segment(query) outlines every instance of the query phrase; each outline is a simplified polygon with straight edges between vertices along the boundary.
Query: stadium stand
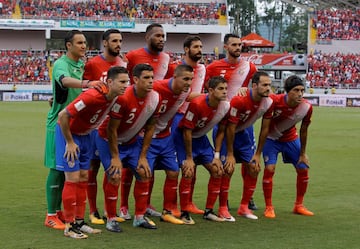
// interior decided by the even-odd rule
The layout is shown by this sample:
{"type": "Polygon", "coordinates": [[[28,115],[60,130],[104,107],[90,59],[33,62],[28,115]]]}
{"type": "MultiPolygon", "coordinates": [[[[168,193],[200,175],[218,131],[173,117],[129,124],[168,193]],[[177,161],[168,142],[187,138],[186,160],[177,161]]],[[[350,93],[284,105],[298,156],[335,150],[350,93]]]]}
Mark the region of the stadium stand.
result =
{"type": "Polygon", "coordinates": [[[163,23],[186,24],[199,24],[216,23],[221,16],[226,17],[226,5],[214,2],[188,3],[177,3],[169,1],[165,2],[161,1],[149,1],[145,0],[129,1],[96,0],[86,1],[53,1],[31,0],[21,0],[19,4],[23,18],[28,19],[47,19],[58,20],[65,19],[88,20],[106,20],[127,21],[131,20],[137,22],[144,23],[156,20],[156,22],[163,23]]]}
{"type": "Polygon", "coordinates": [[[313,26],[317,31],[317,39],[322,40],[360,40],[360,9],[354,10],[328,10],[324,9],[322,10],[318,10],[312,21],[313,22],[313,26]]]}

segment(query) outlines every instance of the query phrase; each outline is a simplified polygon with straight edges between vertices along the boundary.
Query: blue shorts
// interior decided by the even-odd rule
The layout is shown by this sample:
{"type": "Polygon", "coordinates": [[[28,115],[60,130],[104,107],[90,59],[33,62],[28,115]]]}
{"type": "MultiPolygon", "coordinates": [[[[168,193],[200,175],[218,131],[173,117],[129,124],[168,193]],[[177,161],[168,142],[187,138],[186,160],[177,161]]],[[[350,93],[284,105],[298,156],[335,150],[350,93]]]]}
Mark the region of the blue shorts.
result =
{"type": "MultiPolygon", "coordinates": [[[[128,167],[132,169],[135,174],[137,168],[140,151],[140,146],[138,140],[133,143],[128,145],[118,145],[119,155],[121,159],[122,164],[124,168],[128,167]]],[[[99,156],[104,168],[104,169],[106,173],[109,167],[110,167],[111,161],[111,156],[109,146],[107,141],[101,137],[100,137],[98,133],[95,135],[96,146],[99,152],[99,156]]]]}
{"type": "Polygon", "coordinates": [[[265,167],[269,165],[275,165],[277,161],[278,154],[282,152],[283,162],[285,163],[289,163],[293,164],[295,168],[300,169],[305,169],[309,167],[306,164],[302,163],[298,164],[298,162],[300,155],[300,150],[301,146],[299,137],[298,139],[288,142],[280,142],[276,140],[268,139],[267,138],[263,148],[263,157],[265,165],[265,167]]]}
{"type": "MultiPolygon", "coordinates": [[[[148,150],[147,155],[148,162],[150,166],[153,173],[154,168],[156,170],[160,170],[179,171],[179,169],[176,152],[175,147],[172,136],[168,136],[164,138],[152,138],[151,145],[148,150]]],[[[143,140],[139,140],[141,144],[143,140]]]]}
{"type": "MultiPolygon", "coordinates": [[[[255,144],[253,128],[252,126],[244,130],[239,132],[235,133],[233,147],[234,155],[237,163],[246,162],[250,162],[255,152],[256,144],[255,144]]],[[[224,137],[223,144],[222,142],[220,153],[220,158],[223,163],[225,163],[227,152],[226,141],[226,137],[224,137]]],[[[214,127],[213,134],[213,140],[215,144],[215,140],[218,127],[216,125],[216,130],[214,127]]]]}
{"type": "Polygon", "coordinates": [[[60,127],[57,123],[55,130],[56,154],[56,169],[60,171],[69,172],[73,172],[81,170],[87,170],[90,168],[91,150],[90,135],[76,135],[72,134],[73,140],[78,146],[80,150],[78,154],[78,159],[74,163],[70,163],[70,165],[64,156],[66,144],[66,141],[60,127]]]}
{"type": "MultiPolygon", "coordinates": [[[[200,164],[204,165],[212,162],[214,157],[214,150],[207,136],[206,135],[199,138],[193,138],[192,141],[192,154],[195,165],[200,165],[200,164]]],[[[182,129],[176,129],[174,133],[174,141],[178,160],[179,166],[180,167],[182,166],[183,162],[186,158],[186,154],[184,142],[183,137],[182,129]]]]}
{"type": "Polygon", "coordinates": [[[178,125],[183,117],[185,115],[181,113],[176,113],[174,117],[173,118],[172,124],[171,127],[171,136],[173,137],[175,132],[173,131],[177,130],[178,125]]]}
{"type": "Polygon", "coordinates": [[[99,153],[99,152],[96,146],[96,140],[95,142],[96,135],[98,132],[98,130],[96,129],[94,130],[90,133],[91,139],[91,160],[100,160],[99,153]]]}

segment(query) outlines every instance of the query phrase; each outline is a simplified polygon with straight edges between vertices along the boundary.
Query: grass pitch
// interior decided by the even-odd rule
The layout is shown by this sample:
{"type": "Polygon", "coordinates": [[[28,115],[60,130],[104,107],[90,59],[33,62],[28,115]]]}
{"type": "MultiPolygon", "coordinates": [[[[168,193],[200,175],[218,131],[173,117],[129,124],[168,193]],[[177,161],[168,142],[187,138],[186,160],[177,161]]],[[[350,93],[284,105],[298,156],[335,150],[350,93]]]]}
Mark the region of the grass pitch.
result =
{"type": "MultiPolygon", "coordinates": [[[[193,215],[196,225],[192,226],[179,226],[161,222],[155,219],[159,229],[152,231],[133,227],[131,222],[122,223],[123,233],[117,234],[106,231],[104,226],[97,226],[103,229],[103,233],[99,235],[90,235],[87,240],[78,241],[64,237],[62,231],[52,230],[43,225],[46,211],[45,190],[45,180],[48,172],[43,165],[43,158],[46,115],[49,107],[46,102],[9,103],[0,101],[0,235],[0,249],[27,248],[147,248],[189,248],[229,249],[234,248],[269,248],[273,249],[314,248],[360,248],[360,225],[359,212],[360,200],[358,191],[360,135],[360,108],[314,108],[313,121],[309,129],[308,152],[311,164],[309,188],[305,200],[305,205],[315,213],[315,217],[303,217],[291,213],[295,196],[295,172],[291,165],[278,164],[274,182],[273,201],[277,217],[273,220],[262,217],[264,206],[260,179],[254,197],[259,210],[254,213],[260,217],[257,221],[236,217],[236,212],[242,192],[242,181],[238,167],[232,179],[230,197],[231,212],[238,220],[234,223],[216,223],[203,220],[201,216],[193,215]]],[[[203,168],[199,167],[194,199],[200,208],[205,205],[207,188],[208,174],[203,168]]],[[[158,171],[156,175],[155,185],[152,198],[153,205],[160,210],[162,206],[162,187],[165,173],[158,171]]],[[[103,197],[100,189],[102,176],[98,177],[99,185],[99,195],[98,206],[102,209],[103,197]]]]}

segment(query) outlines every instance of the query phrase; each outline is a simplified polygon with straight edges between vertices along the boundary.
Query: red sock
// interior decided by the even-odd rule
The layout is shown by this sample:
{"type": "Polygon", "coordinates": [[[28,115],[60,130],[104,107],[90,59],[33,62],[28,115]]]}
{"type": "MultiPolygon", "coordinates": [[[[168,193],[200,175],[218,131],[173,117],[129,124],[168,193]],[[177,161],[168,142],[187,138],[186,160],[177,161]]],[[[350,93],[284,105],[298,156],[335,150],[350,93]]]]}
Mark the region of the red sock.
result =
{"type": "Polygon", "coordinates": [[[77,190],[77,183],[66,181],[65,181],[63,190],[62,195],[63,204],[65,221],[66,223],[70,223],[74,221],[75,217],[76,196],[77,190]]]}
{"type": "Polygon", "coordinates": [[[128,200],[132,182],[133,176],[133,174],[130,168],[124,168],[122,169],[121,182],[121,192],[120,201],[121,199],[120,207],[124,207],[128,208],[128,200]]]}
{"type": "MultiPolygon", "coordinates": [[[[102,189],[103,187],[104,198],[106,195],[106,188],[108,181],[108,176],[105,171],[103,178],[102,189]]],[[[104,209],[105,211],[107,210],[106,203],[106,199],[104,202],[104,209]]]]}
{"type": "Polygon", "coordinates": [[[211,176],[208,183],[208,192],[206,204],[206,209],[213,209],[214,206],[218,196],[220,192],[220,188],[222,179],[221,177],[216,178],[212,176],[211,176]]]}
{"type": "Polygon", "coordinates": [[[304,196],[306,192],[308,184],[309,178],[308,174],[308,170],[301,169],[297,169],[297,186],[296,184],[297,189],[297,193],[295,205],[302,205],[303,203],[304,196]]]}
{"type": "Polygon", "coordinates": [[[178,182],[176,177],[175,179],[166,177],[163,190],[163,199],[164,197],[163,204],[163,208],[170,211],[176,208],[177,208],[177,188],[178,182]]]}
{"type": "Polygon", "coordinates": [[[149,186],[149,181],[147,181],[143,182],[143,181],[136,180],[135,183],[134,189],[135,207],[135,215],[144,215],[146,211],[147,205],[148,196],[149,186]]]}
{"type": "Polygon", "coordinates": [[[263,184],[263,192],[266,206],[272,206],[272,197],[273,179],[274,171],[270,171],[266,168],[265,168],[263,177],[263,181],[262,186],[263,184]]]}
{"type": "Polygon", "coordinates": [[[147,206],[149,206],[151,201],[151,196],[153,188],[154,182],[154,173],[153,175],[149,182],[149,190],[148,201],[147,206]]]}
{"type": "Polygon", "coordinates": [[[227,207],[228,196],[230,187],[230,180],[231,178],[227,176],[223,176],[221,182],[220,192],[219,197],[219,207],[227,207]]]}
{"type": "Polygon", "coordinates": [[[116,212],[118,196],[118,190],[120,185],[119,184],[115,185],[109,182],[107,182],[105,189],[105,203],[107,215],[109,219],[116,217],[116,212]]]}
{"type": "Polygon", "coordinates": [[[75,218],[78,219],[84,219],[85,214],[86,202],[86,192],[88,184],[87,180],[82,182],[78,182],[77,184],[76,195],[76,201],[75,218]]]}
{"type": "Polygon", "coordinates": [[[243,186],[243,192],[242,196],[241,205],[248,205],[249,202],[251,198],[252,197],[256,187],[257,178],[254,178],[250,176],[250,175],[246,173],[244,177],[243,186]]]}
{"type": "Polygon", "coordinates": [[[189,199],[191,190],[191,186],[192,178],[188,178],[182,177],[180,183],[179,189],[180,199],[180,206],[182,211],[186,211],[187,207],[189,204],[189,199]]]}
{"type": "Polygon", "coordinates": [[[96,212],[97,210],[96,200],[97,198],[97,179],[96,179],[98,172],[97,170],[91,170],[91,168],[88,172],[88,178],[87,195],[89,204],[90,214],[96,212]]]}
{"type": "Polygon", "coordinates": [[[193,201],[193,196],[196,180],[196,168],[198,167],[195,167],[194,170],[194,175],[191,182],[190,194],[189,195],[189,203],[192,203],[193,201]]]}

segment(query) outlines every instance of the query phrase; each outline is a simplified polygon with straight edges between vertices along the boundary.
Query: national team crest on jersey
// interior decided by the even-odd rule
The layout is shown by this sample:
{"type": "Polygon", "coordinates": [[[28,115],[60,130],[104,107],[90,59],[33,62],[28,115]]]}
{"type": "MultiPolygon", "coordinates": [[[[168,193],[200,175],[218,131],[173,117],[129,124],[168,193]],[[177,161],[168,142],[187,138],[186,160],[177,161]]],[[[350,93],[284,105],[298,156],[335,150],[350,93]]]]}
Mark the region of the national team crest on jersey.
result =
{"type": "Polygon", "coordinates": [[[231,107],[230,114],[231,116],[236,117],[237,113],[237,109],[233,107],[231,107]]]}
{"type": "Polygon", "coordinates": [[[122,106],[117,103],[115,103],[112,108],[112,111],[116,113],[119,113],[121,107],[122,106]]]}
{"type": "Polygon", "coordinates": [[[187,120],[192,121],[194,117],[194,113],[193,113],[190,111],[188,111],[185,117],[187,120]]]}
{"type": "Polygon", "coordinates": [[[79,112],[80,111],[86,107],[85,102],[84,104],[83,100],[79,100],[78,102],[74,104],[75,109],[79,112]]]}

